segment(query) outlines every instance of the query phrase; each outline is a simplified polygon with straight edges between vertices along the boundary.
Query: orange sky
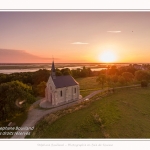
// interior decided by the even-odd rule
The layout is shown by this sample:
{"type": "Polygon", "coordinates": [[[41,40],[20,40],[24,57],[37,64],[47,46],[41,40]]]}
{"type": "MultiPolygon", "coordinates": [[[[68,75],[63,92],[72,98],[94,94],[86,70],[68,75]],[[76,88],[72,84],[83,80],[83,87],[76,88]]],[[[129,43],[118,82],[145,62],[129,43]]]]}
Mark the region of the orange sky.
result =
{"type": "Polygon", "coordinates": [[[110,51],[115,57],[115,62],[148,63],[150,62],[149,56],[150,54],[150,12],[100,12],[67,12],[61,11],[63,12],[0,12],[0,21],[1,19],[0,28],[0,63],[16,63],[47,62],[51,62],[54,56],[55,62],[62,63],[67,62],[65,63],[95,62],[102,62],[101,55],[110,51]]]}

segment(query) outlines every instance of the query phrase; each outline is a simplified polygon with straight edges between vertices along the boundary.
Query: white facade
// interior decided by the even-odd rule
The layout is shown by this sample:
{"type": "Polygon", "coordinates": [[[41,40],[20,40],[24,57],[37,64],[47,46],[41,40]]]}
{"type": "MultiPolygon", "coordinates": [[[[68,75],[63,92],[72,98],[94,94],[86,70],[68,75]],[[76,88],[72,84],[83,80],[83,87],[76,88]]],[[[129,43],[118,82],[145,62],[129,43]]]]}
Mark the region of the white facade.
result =
{"type": "MultiPolygon", "coordinates": [[[[79,99],[80,92],[78,91],[80,91],[78,83],[77,85],[73,85],[65,87],[57,88],[56,87],[53,81],[52,76],[50,76],[48,81],[47,84],[45,91],[46,102],[47,100],[50,104],[51,102],[51,105],[58,105],[62,103],[66,103],[70,101],[74,101],[79,99]]],[[[57,79],[57,76],[56,77],[57,79]]]]}

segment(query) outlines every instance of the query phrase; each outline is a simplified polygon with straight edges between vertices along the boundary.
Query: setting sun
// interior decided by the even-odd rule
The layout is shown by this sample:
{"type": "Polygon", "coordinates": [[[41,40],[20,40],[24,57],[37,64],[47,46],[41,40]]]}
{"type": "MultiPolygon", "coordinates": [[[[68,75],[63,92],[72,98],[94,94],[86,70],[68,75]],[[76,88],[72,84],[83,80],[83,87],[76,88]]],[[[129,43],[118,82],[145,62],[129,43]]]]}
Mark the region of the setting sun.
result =
{"type": "Polygon", "coordinates": [[[116,55],[111,51],[106,51],[104,52],[100,55],[99,60],[105,63],[108,63],[116,61],[116,55]]]}

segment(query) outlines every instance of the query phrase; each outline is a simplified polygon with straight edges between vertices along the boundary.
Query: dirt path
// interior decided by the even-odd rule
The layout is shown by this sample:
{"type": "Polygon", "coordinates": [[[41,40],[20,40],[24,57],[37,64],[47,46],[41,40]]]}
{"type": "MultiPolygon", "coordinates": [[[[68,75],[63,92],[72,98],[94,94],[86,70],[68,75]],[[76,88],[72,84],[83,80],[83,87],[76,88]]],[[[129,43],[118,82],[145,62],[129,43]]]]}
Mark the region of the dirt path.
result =
{"type": "MultiPolygon", "coordinates": [[[[97,94],[102,92],[103,91],[105,90],[98,90],[93,92],[87,96],[81,99],[82,100],[75,101],[71,103],[66,104],[61,106],[46,110],[47,109],[39,109],[35,108],[40,102],[42,99],[37,101],[31,105],[31,106],[28,113],[28,117],[26,121],[25,121],[21,127],[21,128],[25,127],[27,128],[24,130],[19,130],[16,132],[15,133],[11,138],[16,139],[21,138],[19,139],[25,138],[26,134],[27,136],[29,132],[30,134],[30,130],[26,127],[34,127],[37,122],[43,117],[48,114],[53,113],[59,110],[64,109],[73,105],[81,102],[87,99],[89,99],[97,94]],[[20,135],[16,135],[19,133],[20,133],[20,135]]],[[[134,85],[134,86],[118,87],[115,89],[130,87],[140,86],[138,85],[134,85]]]]}
{"type": "MultiPolygon", "coordinates": [[[[40,103],[40,99],[39,101],[33,104],[30,108],[28,113],[28,117],[26,121],[25,121],[21,127],[21,128],[26,127],[34,127],[37,122],[43,117],[48,114],[55,112],[59,110],[64,109],[73,105],[74,104],[75,104],[80,101],[77,101],[61,106],[46,110],[44,109],[40,109],[34,108],[34,106],[39,104],[40,103]]],[[[15,132],[14,136],[10,137],[14,139],[19,138],[25,138],[26,134],[27,136],[29,132],[28,128],[26,131],[26,129],[24,130],[19,130],[16,132],[15,132]],[[18,133],[21,133],[21,135],[18,135],[18,133]]]]}

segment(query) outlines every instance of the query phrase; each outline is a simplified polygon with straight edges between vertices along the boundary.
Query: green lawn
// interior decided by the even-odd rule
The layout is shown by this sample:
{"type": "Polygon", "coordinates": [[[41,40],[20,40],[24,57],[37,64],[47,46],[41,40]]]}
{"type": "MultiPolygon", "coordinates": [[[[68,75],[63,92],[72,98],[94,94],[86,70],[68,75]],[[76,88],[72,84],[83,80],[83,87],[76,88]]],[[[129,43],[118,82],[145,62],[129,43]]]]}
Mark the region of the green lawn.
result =
{"type": "Polygon", "coordinates": [[[116,90],[115,93],[102,97],[98,95],[92,98],[89,102],[85,102],[79,105],[56,113],[51,116],[47,116],[38,123],[35,128],[30,137],[31,138],[150,138],[150,88],[133,88],[131,89],[124,89],[116,90]]]}
{"type": "Polygon", "coordinates": [[[90,94],[94,91],[96,90],[80,90],[80,96],[81,94],[83,98],[90,94]]]}
{"type": "Polygon", "coordinates": [[[87,96],[88,95],[94,91],[97,90],[101,89],[101,85],[98,84],[98,82],[96,82],[97,77],[87,77],[85,78],[78,78],[76,79],[80,86],[80,93],[82,96],[83,97],[87,96]]]}
{"type": "Polygon", "coordinates": [[[80,88],[81,90],[94,89],[96,90],[101,88],[101,85],[98,84],[98,82],[96,82],[97,77],[88,77],[84,78],[77,78],[76,81],[79,82],[80,88]]]}

